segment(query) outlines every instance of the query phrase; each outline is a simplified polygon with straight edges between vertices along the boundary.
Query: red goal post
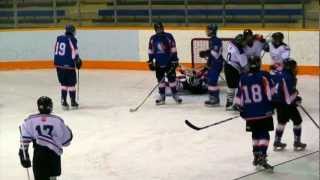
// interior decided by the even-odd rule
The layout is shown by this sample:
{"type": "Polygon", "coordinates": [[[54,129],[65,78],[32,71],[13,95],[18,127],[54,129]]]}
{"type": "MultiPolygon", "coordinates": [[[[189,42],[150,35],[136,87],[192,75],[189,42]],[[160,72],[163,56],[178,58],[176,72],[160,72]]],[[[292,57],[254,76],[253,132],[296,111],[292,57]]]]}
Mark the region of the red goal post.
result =
{"type": "MultiPolygon", "coordinates": [[[[191,41],[191,48],[192,68],[196,68],[198,65],[202,65],[206,63],[206,61],[205,59],[200,57],[198,52],[209,49],[209,38],[193,38],[191,41]]],[[[226,58],[228,42],[232,40],[232,38],[221,38],[223,46],[223,52],[222,54],[224,58],[226,58]]]]}

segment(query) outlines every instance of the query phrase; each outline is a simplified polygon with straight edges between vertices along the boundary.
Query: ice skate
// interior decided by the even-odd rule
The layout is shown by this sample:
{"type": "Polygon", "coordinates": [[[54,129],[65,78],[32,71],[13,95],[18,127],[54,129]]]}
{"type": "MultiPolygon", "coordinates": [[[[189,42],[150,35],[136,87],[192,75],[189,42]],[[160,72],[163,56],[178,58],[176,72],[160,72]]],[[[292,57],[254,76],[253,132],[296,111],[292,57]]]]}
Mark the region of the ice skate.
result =
{"type": "Polygon", "coordinates": [[[259,155],[258,165],[262,166],[265,170],[269,172],[273,172],[274,167],[267,163],[266,155],[261,155],[260,157],[259,155]]]}
{"type": "Polygon", "coordinates": [[[273,145],[274,149],[274,151],[281,151],[285,149],[286,145],[286,144],[279,141],[275,141],[273,145]]]}
{"type": "Polygon", "coordinates": [[[211,107],[215,107],[220,106],[220,102],[219,99],[218,99],[215,97],[209,97],[209,100],[208,100],[204,102],[205,106],[211,107]]]}
{"type": "Polygon", "coordinates": [[[174,100],[177,104],[181,104],[182,103],[182,99],[176,94],[175,94],[172,96],[174,100]]]}
{"type": "Polygon", "coordinates": [[[71,108],[74,109],[78,109],[79,108],[79,104],[75,101],[72,101],[71,104],[71,108]]]}
{"type": "Polygon", "coordinates": [[[160,95],[158,99],[157,98],[155,102],[156,104],[157,105],[164,105],[165,103],[165,95],[160,95]]]}
{"type": "Polygon", "coordinates": [[[64,110],[69,110],[69,105],[66,101],[62,101],[61,103],[63,111],[64,110]]]}
{"type": "Polygon", "coordinates": [[[254,153],[254,159],[252,163],[254,166],[257,166],[259,162],[259,154],[258,153],[254,153]]]}
{"type": "Polygon", "coordinates": [[[305,149],[307,145],[304,143],[298,142],[294,142],[294,151],[301,151],[305,150],[305,149]]]}

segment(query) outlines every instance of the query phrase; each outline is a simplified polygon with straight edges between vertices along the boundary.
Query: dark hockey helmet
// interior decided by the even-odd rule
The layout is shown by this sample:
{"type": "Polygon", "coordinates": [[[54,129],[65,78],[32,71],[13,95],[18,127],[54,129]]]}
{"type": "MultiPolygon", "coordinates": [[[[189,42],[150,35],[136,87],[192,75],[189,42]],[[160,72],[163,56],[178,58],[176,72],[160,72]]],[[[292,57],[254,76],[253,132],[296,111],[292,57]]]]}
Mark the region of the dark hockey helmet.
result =
{"type": "Polygon", "coordinates": [[[65,34],[68,34],[75,35],[76,31],[76,30],[75,26],[71,24],[67,24],[65,27],[65,34]]]}
{"type": "Polygon", "coordinates": [[[242,34],[238,34],[234,39],[234,43],[238,46],[243,47],[245,45],[244,36],[242,34]]]}
{"type": "Polygon", "coordinates": [[[41,115],[42,114],[49,114],[51,113],[53,108],[53,104],[51,98],[50,98],[46,96],[40,96],[42,97],[38,98],[37,103],[38,109],[41,115]]]}
{"type": "Polygon", "coordinates": [[[261,58],[258,56],[250,56],[248,59],[249,68],[249,72],[253,72],[251,73],[258,72],[260,70],[261,66],[261,58]]]}
{"type": "Polygon", "coordinates": [[[294,59],[290,59],[284,62],[284,69],[288,70],[290,72],[294,75],[296,75],[298,71],[298,68],[297,63],[294,59]]]}
{"type": "Polygon", "coordinates": [[[253,33],[251,29],[246,29],[243,31],[243,35],[245,38],[249,36],[253,36],[253,33]]]}
{"type": "Polygon", "coordinates": [[[164,32],[164,27],[162,23],[163,22],[156,22],[154,25],[154,29],[156,33],[160,33],[164,32]]]}
{"type": "Polygon", "coordinates": [[[254,37],[253,33],[251,29],[245,29],[243,32],[244,40],[247,42],[245,43],[252,44],[253,43],[254,37]]]}
{"type": "Polygon", "coordinates": [[[207,34],[209,37],[213,36],[217,36],[216,35],[218,29],[218,26],[215,24],[209,24],[206,29],[207,33],[207,34]]]}
{"type": "Polygon", "coordinates": [[[272,43],[275,45],[280,45],[283,41],[284,37],[283,33],[279,32],[275,32],[277,33],[273,33],[272,36],[272,43]]]}

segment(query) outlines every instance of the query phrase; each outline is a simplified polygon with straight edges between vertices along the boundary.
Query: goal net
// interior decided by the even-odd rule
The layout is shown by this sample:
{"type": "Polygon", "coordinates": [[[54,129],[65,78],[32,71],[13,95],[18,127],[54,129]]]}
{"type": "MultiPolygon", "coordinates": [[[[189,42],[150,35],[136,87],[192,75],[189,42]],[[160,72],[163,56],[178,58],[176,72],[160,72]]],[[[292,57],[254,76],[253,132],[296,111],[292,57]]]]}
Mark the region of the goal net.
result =
{"type": "MultiPolygon", "coordinates": [[[[191,48],[192,68],[196,69],[203,66],[206,62],[206,59],[199,56],[199,52],[204,50],[208,50],[209,48],[209,38],[193,38],[191,42],[191,48]]],[[[224,59],[226,59],[227,51],[227,47],[230,40],[233,40],[230,38],[221,38],[223,46],[223,51],[222,56],[223,54],[224,59]]]]}

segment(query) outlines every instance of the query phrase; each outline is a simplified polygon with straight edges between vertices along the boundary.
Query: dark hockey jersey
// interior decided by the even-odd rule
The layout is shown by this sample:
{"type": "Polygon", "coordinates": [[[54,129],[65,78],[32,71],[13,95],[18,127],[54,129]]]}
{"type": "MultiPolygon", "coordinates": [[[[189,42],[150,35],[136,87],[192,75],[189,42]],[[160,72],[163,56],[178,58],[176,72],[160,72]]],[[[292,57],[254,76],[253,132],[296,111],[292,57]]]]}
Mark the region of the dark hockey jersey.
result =
{"type": "Polygon", "coordinates": [[[235,99],[235,104],[239,105],[242,110],[240,113],[241,117],[247,120],[254,120],[261,119],[272,116],[273,112],[273,109],[271,101],[272,99],[272,89],[271,91],[272,83],[270,77],[268,73],[263,71],[256,72],[258,73],[253,73],[243,74],[240,78],[239,86],[237,92],[235,99]]]}
{"type": "Polygon", "coordinates": [[[171,33],[162,32],[164,33],[159,33],[154,35],[150,38],[148,51],[149,57],[149,61],[152,61],[154,58],[157,66],[164,67],[168,66],[172,61],[178,61],[176,45],[175,41],[171,33]]]}
{"type": "Polygon", "coordinates": [[[215,62],[221,62],[223,61],[222,52],[223,48],[222,46],[222,42],[220,38],[216,37],[212,37],[211,39],[210,37],[209,44],[210,55],[208,61],[209,61],[208,64],[212,66],[215,62]]]}
{"type": "Polygon", "coordinates": [[[54,62],[55,66],[65,68],[75,68],[75,59],[76,61],[79,57],[78,53],[77,40],[74,36],[70,35],[60,35],[62,36],[58,36],[55,44],[54,53],[54,62]]]}
{"type": "Polygon", "coordinates": [[[275,84],[275,92],[273,96],[273,101],[278,103],[287,104],[289,105],[290,104],[295,100],[298,94],[298,92],[296,88],[297,80],[295,76],[290,72],[287,70],[283,70],[279,71],[275,70],[270,72],[273,83],[275,84]]]}

